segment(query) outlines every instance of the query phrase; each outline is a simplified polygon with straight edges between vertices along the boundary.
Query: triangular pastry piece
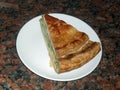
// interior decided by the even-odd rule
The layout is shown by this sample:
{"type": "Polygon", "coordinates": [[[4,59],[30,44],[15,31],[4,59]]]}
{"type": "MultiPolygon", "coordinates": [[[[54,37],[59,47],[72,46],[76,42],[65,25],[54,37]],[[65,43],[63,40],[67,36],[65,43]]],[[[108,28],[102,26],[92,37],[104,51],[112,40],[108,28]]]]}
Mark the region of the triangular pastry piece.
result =
{"type": "Polygon", "coordinates": [[[100,50],[100,43],[98,42],[94,42],[90,40],[87,34],[79,31],[74,27],[72,25],[68,24],[62,20],[60,20],[47,14],[44,14],[40,20],[41,27],[44,38],[49,52],[50,58],[54,68],[57,73],[60,73],[72,70],[76,68],[78,68],[83,65],[90,61],[92,58],[96,56],[96,55],[100,50]]]}

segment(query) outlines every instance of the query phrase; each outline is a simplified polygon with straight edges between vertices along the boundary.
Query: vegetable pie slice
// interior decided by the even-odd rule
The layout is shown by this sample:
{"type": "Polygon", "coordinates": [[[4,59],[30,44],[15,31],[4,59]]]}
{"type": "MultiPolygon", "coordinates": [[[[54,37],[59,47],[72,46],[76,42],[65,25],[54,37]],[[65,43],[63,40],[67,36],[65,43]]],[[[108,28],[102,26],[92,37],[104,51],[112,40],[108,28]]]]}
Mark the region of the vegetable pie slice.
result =
{"type": "Polygon", "coordinates": [[[66,72],[80,67],[88,62],[97,55],[100,50],[101,50],[100,45],[100,43],[98,42],[91,41],[86,33],[78,31],[76,28],[69,24],[68,24],[62,20],[56,18],[47,14],[44,14],[40,20],[41,29],[46,43],[47,49],[48,49],[50,58],[55,71],[58,73],[66,72]]]}

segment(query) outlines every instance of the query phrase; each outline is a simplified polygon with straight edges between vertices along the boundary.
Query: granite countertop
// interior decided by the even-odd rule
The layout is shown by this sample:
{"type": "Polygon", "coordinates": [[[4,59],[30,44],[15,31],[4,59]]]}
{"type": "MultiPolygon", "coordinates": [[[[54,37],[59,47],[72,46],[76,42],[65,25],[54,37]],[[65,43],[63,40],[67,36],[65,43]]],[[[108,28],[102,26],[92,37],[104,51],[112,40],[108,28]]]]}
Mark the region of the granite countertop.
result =
{"type": "Polygon", "coordinates": [[[118,0],[64,0],[0,0],[0,90],[120,90],[120,1],[118,0]],[[16,48],[16,38],[22,26],[31,19],[45,13],[62,13],[71,15],[76,17],[84,21],[90,25],[95,31],[98,35],[102,43],[103,49],[103,53],[101,61],[95,70],[91,73],[85,77],[77,80],[71,81],[64,81],[66,82],[49,80],[36,75],[27,68],[21,61],[17,53],[16,48]]]}

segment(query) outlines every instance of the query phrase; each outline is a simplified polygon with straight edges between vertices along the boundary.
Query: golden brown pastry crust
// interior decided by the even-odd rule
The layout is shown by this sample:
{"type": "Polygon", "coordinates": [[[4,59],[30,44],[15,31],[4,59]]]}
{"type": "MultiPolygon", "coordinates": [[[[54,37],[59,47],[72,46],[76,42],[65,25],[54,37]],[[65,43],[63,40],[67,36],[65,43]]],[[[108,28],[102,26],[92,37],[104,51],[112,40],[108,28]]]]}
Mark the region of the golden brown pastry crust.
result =
{"type": "Polygon", "coordinates": [[[83,45],[84,45],[85,42],[89,39],[87,34],[84,33],[77,30],[77,29],[70,25],[65,23],[65,22],[56,18],[54,18],[46,14],[44,17],[45,17],[50,33],[51,38],[56,51],[57,56],[60,57],[68,54],[76,50],[83,45]]]}
{"type": "Polygon", "coordinates": [[[79,67],[90,61],[100,50],[100,43],[96,42],[88,41],[88,42],[81,50],[81,51],[74,53],[69,55],[64,58],[60,58],[59,60],[61,61],[59,61],[60,65],[60,67],[59,65],[60,69],[59,73],[71,70],[79,67]]]}
{"type": "Polygon", "coordinates": [[[60,73],[72,70],[76,68],[78,68],[88,62],[94,57],[95,57],[100,50],[101,49],[100,47],[100,43],[98,42],[94,42],[90,40],[89,39],[88,35],[84,33],[77,30],[77,29],[61,20],[58,19],[51,16],[47,14],[45,14],[44,17],[46,21],[50,35],[52,41],[56,52],[59,63],[59,71],[56,73],[60,73]]]}

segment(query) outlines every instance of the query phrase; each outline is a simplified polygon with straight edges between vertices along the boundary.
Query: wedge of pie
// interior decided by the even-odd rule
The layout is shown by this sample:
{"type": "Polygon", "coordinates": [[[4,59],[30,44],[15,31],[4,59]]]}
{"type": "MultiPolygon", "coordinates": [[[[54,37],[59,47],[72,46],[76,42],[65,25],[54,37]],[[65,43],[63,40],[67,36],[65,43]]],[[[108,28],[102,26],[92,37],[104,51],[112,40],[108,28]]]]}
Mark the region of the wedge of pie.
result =
{"type": "Polygon", "coordinates": [[[66,72],[80,67],[88,62],[97,55],[100,50],[101,50],[99,42],[91,41],[86,33],[78,31],[76,28],[69,24],[68,24],[62,20],[59,19],[54,17],[47,14],[44,14],[40,20],[41,29],[46,43],[47,49],[48,49],[50,58],[55,71],[58,73],[66,72]]]}

